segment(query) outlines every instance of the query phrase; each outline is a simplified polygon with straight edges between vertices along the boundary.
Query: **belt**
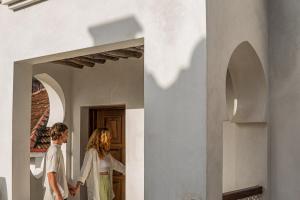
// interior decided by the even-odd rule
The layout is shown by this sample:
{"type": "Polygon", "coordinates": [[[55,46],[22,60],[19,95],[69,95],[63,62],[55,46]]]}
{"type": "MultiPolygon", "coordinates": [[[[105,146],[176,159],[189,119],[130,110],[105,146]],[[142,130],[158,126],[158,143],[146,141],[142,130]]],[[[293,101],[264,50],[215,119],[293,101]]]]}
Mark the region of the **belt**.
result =
{"type": "Polygon", "coordinates": [[[100,175],[109,175],[109,172],[100,172],[100,175]]]}

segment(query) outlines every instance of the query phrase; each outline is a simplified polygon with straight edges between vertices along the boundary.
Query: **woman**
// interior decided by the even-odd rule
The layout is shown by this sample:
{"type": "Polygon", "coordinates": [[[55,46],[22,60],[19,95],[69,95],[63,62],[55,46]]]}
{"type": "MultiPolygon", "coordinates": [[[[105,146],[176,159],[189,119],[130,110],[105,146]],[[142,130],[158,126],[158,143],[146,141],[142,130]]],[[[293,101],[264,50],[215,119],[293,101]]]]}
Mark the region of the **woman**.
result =
{"type": "Polygon", "coordinates": [[[113,169],[121,173],[125,174],[125,166],[120,162],[114,158],[110,153],[111,135],[108,129],[102,128],[97,128],[93,133],[90,138],[87,146],[87,150],[81,170],[81,174],[78,180],[75,190],[76,192],[80,189],[80,185],[84,185],[85,181],[87,182],[88,200],[113,200],[114,196],[112,180],[113,169]]]}

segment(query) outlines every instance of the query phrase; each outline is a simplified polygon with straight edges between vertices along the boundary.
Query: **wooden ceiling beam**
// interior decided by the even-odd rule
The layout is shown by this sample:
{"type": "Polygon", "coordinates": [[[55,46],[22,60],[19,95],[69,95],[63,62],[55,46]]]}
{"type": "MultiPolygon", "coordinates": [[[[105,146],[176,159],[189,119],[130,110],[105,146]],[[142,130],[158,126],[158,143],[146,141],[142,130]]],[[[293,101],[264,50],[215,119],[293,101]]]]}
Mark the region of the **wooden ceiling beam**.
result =
{"type": "Polygon", "coordinates": [[[83,56],[78,58],[84,61],[96,63],[101,64],[103,64],[107,61],[105,59],[91,58],[87,56],[83,56]]]}
{"type": "Polygon", "coordinates": [[[112,52],[104,52],[106,53],[102,53],[105,55],[114,57],[120,59],[120,58],[127,59],[130,57],[128,56],[127,56],[119,54],[112,52]]]}
{"type": "Polygon", "coordinates": [[[69,66],[80,69],[81,69],[85,66],[77,64],[70,61],[62,60],[57,60],[59,61],[54,61],[51,63],[57,64],[69,66]]]}
{"type": "Polygon", "coordinates": [[[126,49],[121,49],[119,50],[115,50],[107,52],[106,53],[110,55],[118,56],[124,58],[133,57],[138,58],[142,57],[143,53],[137,52],[138,51],[133,51],[126,49]]]}
{"type": "Polygon", "coordinates": [[[52,63],[64,65],[69,66],[76,68],[81,69],[85,66],[90,67],[94,67],[96,63],[101,64],[103,64],[108,60],[116,61],[122,58],[126,59],[130,57],[139,58],[143,57],[144,51],[144,46],[142,45],[143,46],[132,47],[125,49],[114,50],[112,51],[95,54],[77,57],[64,60],[53,61],[52,63]]]}
{"type": "Polygon", "coordinates": [[[110,60],[115,61],[119,60],[119,57],[118,57],[107,55],[103,53],[99,53],[99,54],[92,55],[89,57],[92,57],[94,59],[99,59],[110,60]]]}
{"type": "Polygon", "coordinates": [[[144,52],[145,51],[136,47],[133,47],[125,49],[126,50],[134,51],[135,52],[142,53],[143,55],[144,52]]]}
{"type": "Polygon", "coordinates": [[[77,64],[82,65],[89,67],[94,67],[95,65],[95,63],[93,62],[84,61],[77,57],[76,58],[72,58],[67,60],[77,64]]]}

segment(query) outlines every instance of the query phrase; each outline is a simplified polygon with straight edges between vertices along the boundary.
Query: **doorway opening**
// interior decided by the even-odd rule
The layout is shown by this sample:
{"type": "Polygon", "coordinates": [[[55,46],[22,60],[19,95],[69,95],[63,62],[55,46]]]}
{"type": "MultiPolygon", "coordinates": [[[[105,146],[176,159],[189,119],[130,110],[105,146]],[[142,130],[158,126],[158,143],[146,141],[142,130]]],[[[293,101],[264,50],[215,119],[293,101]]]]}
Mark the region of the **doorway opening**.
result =
{"type": "MultiPolygon", "coordinates": [[[[28,135],[23,130],[30,130],[31,102],[32,76],[47,74],[62,88],[55,92],[59,98],[63,94],[64,100],[54,104],[63,109],[63,116],[51,121],[51,111],[54,107],[51,103],[51,98],[49,94],[50,107],[48,125],[50,121],[57,122],[59,118],[69,126],[70,138],[68,144],[62,148],[66,165],[66,175],[69,180],[74,181],[79,175],[87,140],[92,129],[95,128],[95,124],[90,126],[89,119],[92,112],[105,113],[105,120],[101,126],[107,126],[113,133],[113,154],[126,165],[126,178],[115,174],[114,188],[117,200],[132,199],[143,199],[144,195],[144,81],[144,39],[135,39],[126,41],[51,55],[15,62],[14,75],[13,115],[14,119],[13,128],[13,138],[17,138],[18,145],[13,145],[13,162],[17,162],[13,171],[14,190],[18,191],[16,195],[23,194],[15,199],[21,199],[27,196],[32,200],[40,200],[43,195],[43,191],[34,189],[35,185],[29,175],[30,149],[28,142],[28,135]],[[117,120],[120,116],[123,124],[120,135],[116,131],[119,126],[117,120]],[[119,117],[113,116],[119,113],[119,117]],[[122,105],[117,108],[115,105],[122,105]],[[98,105],[107,105],[105,107],[98,105]]],[[[86,200],[87,196],[83,192],[74,199],[86,200]]],[[[99,121],[104,118],[94,118],[99,121]]]]}

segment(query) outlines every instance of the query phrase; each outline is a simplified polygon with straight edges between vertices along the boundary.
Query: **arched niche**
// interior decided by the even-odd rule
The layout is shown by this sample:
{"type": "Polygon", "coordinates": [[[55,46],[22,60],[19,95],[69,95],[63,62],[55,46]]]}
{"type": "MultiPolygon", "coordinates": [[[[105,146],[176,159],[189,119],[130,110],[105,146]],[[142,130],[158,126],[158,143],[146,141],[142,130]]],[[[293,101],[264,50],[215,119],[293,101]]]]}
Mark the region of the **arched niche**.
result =
{"type": "Polygon", "coordinates": [[[228,116],[229,120],[233,122],[240,123],[258,123],[267,121],[266,120],[267,88],[267,84],[263,67],[259,58],[257,54],[252,46],[249,42],[245,41],[238,45],[233,52],[230,58],[226,75],[226,101],[228,116]]]}

